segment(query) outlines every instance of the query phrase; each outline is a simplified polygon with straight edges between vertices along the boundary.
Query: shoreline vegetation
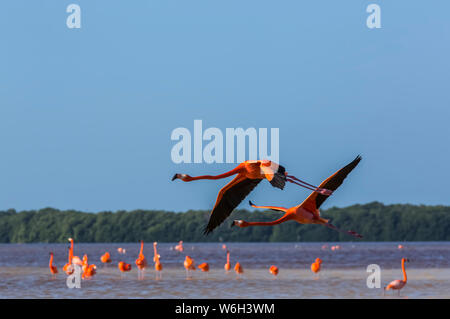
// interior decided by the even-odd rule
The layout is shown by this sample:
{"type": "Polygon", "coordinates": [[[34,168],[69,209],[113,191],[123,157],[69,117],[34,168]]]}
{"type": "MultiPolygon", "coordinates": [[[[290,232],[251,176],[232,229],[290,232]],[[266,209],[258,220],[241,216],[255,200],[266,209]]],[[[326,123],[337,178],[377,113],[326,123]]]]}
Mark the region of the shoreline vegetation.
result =
{"type": "MultiPolygon", "coordinates": [[[[286,242],[299,241],[303,242],[350,241],[359,241],[352,237],[318,225],[301,225],[293,221],[270,227],[229,228],[233,219],[243,219],[249,221],[270,221],[280,217],[281,213],[270,211],[235,210],[228,219],[209,236],[203,236],[203,230],[208,220],[210,212],[203,210],[192,210],[182,213],[154,210],[142,210],[90,213],[71,210],[62,211],[53,208],[17,212],[13,209],[0,212],[0,243],[66,243],[68,237],[73,237],[78,242],[91,243],[100,242],[135,242],[142,240],[149,242],[176,242],[180,240],[188,242],[286,242]]],[[[363,235],[363,241],[450,241],[450,206],[433,206],[402,204],[385,205],[378,202],[359,204],[341,208],[334,207],[321,211],[322,217],[330,219],[332,223],[343,229],[351,229],[363,235]]]]}

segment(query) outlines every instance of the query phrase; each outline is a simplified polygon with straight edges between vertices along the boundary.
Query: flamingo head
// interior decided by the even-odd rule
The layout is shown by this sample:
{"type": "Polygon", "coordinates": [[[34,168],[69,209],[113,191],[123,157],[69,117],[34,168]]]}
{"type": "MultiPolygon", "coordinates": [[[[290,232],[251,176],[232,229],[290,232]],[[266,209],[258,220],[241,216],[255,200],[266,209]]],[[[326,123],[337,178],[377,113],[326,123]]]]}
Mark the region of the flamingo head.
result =
{"type": "Polygon", "coordinates": [[[184,181],[186,181],[190,179],[191,177],[189,175],[185,174],[176,174],[172,177],[172,181],[177,180],[175,179],[180,179],[184,181]]]}
{"type": "Polygon", "coordinates": [[[243,220],[234,220],[231,225],[230,227],[236,226],[241,227],[246,227],[248,226],[248,222],[247,222],[243,220]]]}
{"type": "Polygon", "coordinates": [[[407,258],[402,258],[402,262],[409,262],[411,261],[407,258]]]}
{"type": "Polygon", "coordinates": [[[322,262],[323,261],[319,258],[316,258],[315,262],[321,264],[322,262]]]}

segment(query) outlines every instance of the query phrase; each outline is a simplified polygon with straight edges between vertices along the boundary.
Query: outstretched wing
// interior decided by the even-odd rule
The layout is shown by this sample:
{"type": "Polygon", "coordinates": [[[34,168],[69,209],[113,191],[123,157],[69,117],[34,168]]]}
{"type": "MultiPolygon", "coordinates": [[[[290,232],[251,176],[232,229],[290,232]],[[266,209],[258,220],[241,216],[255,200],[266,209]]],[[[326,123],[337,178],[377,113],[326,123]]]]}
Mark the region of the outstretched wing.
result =
{"type": "MultiPolygon", "coordinates": [[[[333,191],[337,189],[343,182],[347,176],[358,164],[361,160],[361,156],[358,155],[353,161],[329,177],[320,184],[319,187],[333,191]]],[[[309,196],[300,206],[311,211],[315,211],[316,207],[318,209],[321,205],[329,196],[320,194],[316,192],[312,192],[309,196]]]]}
{"type": "Polygon", "coordinates": [[[241,202],[258,184],[262,179],[249,179],[242,176],[238,175],[229,183],[220,190],[217,198],[216,203],[211,213],[209,221],[206,227],[205,226],[204,234],[208,234],[211,232],[224,221],[241,202]]]}

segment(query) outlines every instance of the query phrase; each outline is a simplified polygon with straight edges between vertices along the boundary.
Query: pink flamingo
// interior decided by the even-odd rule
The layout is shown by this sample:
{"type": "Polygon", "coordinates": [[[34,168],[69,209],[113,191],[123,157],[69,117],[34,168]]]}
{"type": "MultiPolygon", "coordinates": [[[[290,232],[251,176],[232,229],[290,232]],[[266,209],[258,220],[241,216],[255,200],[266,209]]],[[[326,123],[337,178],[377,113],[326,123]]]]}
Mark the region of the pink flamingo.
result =
{"type": "Polygon", "coordinates": [[[400,290],[406,285],[407,281],[407,277],[405,267],[405,262],[409,262],[409,259],[404,258],[403,257],[401,261],[403,276],[403,280],[395,280],[389,283],[384,289],[384,291],[392,289],[392,290],[396,290],[398,291],[398,295],[400,295],[400,290]]]}

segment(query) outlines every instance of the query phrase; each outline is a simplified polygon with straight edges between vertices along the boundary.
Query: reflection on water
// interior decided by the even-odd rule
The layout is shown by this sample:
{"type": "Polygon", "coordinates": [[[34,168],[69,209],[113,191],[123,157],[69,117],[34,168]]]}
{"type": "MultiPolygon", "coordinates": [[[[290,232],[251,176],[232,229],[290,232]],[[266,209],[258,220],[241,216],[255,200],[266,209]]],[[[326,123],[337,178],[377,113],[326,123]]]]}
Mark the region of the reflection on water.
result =
{"type": "Polygon", "coordinates": [[[144,280],[138,280],[138,274],[134,263],[139,251],[139,244],[75,244],[75,255],[82,257],[86,252],[90,262],[98,265],[98,271],[92,280],[82,280],[81,289],[69,289],[66,285],[66,277],[62,272],[62,267],[67,261],[67,244],[0,244],[0,298],[399,298],[389,293],[384,297],[382,289],[369,289],[366,285],[367,275],[366,266],[374,263],[380,265],[382,286],[395,279],[401,279],[400,258],[405,257],[412,261],[407,264],[408,284],[402,291],[400,298],[450,298],[450,243],[402,243],[405,247],[400,251],[395,243],[339,243],[341,249],[333,251],[329,248],[334,244],[327,243],[327,248],[323,248],[324,243],[232,243],[226,244],[231,253],[230,259],[233,267],[238,260],[244,268],[244,273],[239,279],[234,272],[225,273],[223,267],[226,261],[226,251],[222,249],[222,243],[208,243],[184,244],[185,249],[183,253],[170,249],[177,244],[159,243],[158,249],[164,269],[162,279],[156,280],[152,262],[153,250],[151,242],[145,246],[144,253],[149,263],[144,280]],[[183,263],[185,255],[190,255],[197,264],[208,262],[210,266],[210,273],[194,272],[191,279],[187,281],[183,263]],[[54,279],[48,270],[49,251],[54,251],[56,264],[60,272],[54,279]],[[308,267],[318,256],[323,262],[319,278],[315,279],[308,267]],[[119,260],[132,264],[134,270],[122,275],[117,268],[119,260]],[[108,266],[101,265],[100,256],[106,251],[110,252],[113,263],[108,266]],[[267,270],[272,264],[277,265],[280,271],[276,279],[267,270]],[[126,248],[127,253],[123,255],[117,252],[118,247],[126,248]]]}

